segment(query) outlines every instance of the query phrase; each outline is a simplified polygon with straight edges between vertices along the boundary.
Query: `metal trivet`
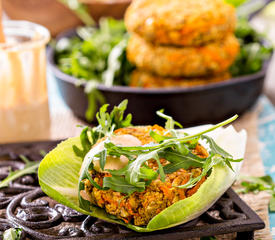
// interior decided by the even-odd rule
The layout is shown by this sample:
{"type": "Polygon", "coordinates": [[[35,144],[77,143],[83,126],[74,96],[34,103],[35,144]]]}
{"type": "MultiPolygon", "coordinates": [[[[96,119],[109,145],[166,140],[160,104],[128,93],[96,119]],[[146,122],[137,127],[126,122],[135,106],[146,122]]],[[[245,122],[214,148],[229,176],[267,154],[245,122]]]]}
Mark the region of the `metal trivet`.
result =
{"type": "MultiPolygon", "coordinates": [[[[161,240],[172,239],[170,240],[185,239],[195,237],[212,236],[221,234],[232,233],[238,239],[253,239],[254,231],[265,227],[264,223],[238,196],[231,188],[217,201],[215,205],[200,217],[188,223],[169,229],[148,233],[137,233],[119,225],[106,222],[97,219],[77,212],[67,207],[57,203],[48,197],[40,190],[36,173],[19,178],[6,188],[0,189],[0,237],[5,230],[11,227],[19,227],[23,229],[22,239],[77,239],[81,240],[88,239],[138,239],[151,240],[156,239],[161,240]]],[[[37,142],[0,145],[0,180],[4,179],[8,174],[11,168],[13,170],[19,169],[24,167],[24,163],[20,160],[19,155],[21,154],[27,157],[31,160],[36,161],[41,159],[40,150],[48,151],[56,146],[59,141],[49,141],[45,142],[37,142]]]]}

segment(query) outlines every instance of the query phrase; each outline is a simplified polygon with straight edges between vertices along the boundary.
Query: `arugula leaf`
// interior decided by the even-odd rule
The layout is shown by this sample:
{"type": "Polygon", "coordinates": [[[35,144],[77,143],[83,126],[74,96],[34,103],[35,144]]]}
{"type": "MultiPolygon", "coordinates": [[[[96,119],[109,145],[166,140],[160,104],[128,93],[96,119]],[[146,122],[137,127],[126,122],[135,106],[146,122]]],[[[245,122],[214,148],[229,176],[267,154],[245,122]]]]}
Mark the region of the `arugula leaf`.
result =
{"type": "Polygon", "coordinates": [[[135,186],[139,187],[146,184],[142,181],[140,182],[139,183],[140,177],[140,169],[143,163],[144,164],[147,160],[152,159],[153,159],[157,160],[158,158],[157,152],[158,150],[138,155],[136,159],[128,165],[128,168],[125,175],[125,178],[127,182],[135,186]]]}
{"type": "Polygon", "coordinates": [[[261,183],[267,183],[265,184],[273,185],[274,184],[273,181],[272,177],[269,175],[265,175],[267,176],[263,176],[258,179],[261,181],[263,182],[261,183]]]}
{"type": "Polygon", "coordinates": [[[99,153],[100,157],[100,167],[103,171],[106,163],[107,151],[107,150],[105,149],[99,153]]]}
{"type": "MultiPolygon", "coordinates": [[[[27,161],[23,169],[21,169],[14,171],[10,171],[10,172],[7,178],[6,178],[0,182],[0,189],[6,187],[8,187],[9,183],[13,181],[22,176],[30,174],[37,173],[37,169],[38,169],[40,162],[37,162],[27,161]]],[[[24,158],[25,160],[27,159],[25,158],[24,158]]]]}
{"type": "MultiPolygon", "coordinates": [[[[25,165],[23,169],[19,169],[14,171],[11,170],[9,174],[5,179],[0,182],[0,189],[6,187],[8,187],[9,183],[13,181],[22,176],[30,174],[37,173],[37,170],[40,164],[40,160],[39,162],[31,161],[26,157],[23,155],[19,155],[20,159],[25,163],[25,165]]],[[[43,150],[40,150],[40,154],[43,158],[46,154],[47,153],[43,150]]]]}
{"type": "MultiPolygon", "coordinates": [[[[272,53],[273,49],[272,45],[268,39],[262,34],[257,32],[251,25],[246,17],[239,17],[238,20],[236,29],[235,34],[239,41],[240,45],[240,51],[235,61],[231,66],[229,70],[232,76],[236,77],[237,76],[246,75],[255,73],[261,70],[264,62],[269,59],[272,53]]],[[[243,10],[247,13],[247,7],[243,6],[243,10]]],[[[240,12],[237,13],[240,14],[240,12]]]]}
{"type": "Polygon", "coordinates": [[[244,160],[242,159],[233,160],[233,159],[232,155],[231,155],[224,150],[216,144],[214,140],[210,137],[205,135],[202,135],[201,138],[206,140],[208,143],[210,147],[210,154],[214,154],[223,157],[226,164],[232,171],[234,171],[232,166],[230,162],[232,161],[237,162],[244,160]]]}
{"type": "Polygon", "coordinates": [[[275,184],[273,181],[271,176],[267,175],[265,176],[260,177],[246,176],[242,176],[241,175],[240,180],[242,180],[241,184],[242,188],[237,190],[238,193],[247,193],[251,192],[256,193],[263,191],[265,191],[270,194],[271,194],[271,197],[269,205],[269,209],[271,212],[275,212],[275,184]]]}
{"type": "Polygon", "coordinates": [[[123,61],[121,61],[121,58],[123,58],[123,54],[125,53],[128,41],[128,39],[124,38],[112,49],[108,57],[107,65],[108,65],[107,69],[103,72],[102,76],[103,82],[105,85],[105,86],[109,87],[113,86],[113,83],[115,79],[116,74],[118,73],[123,66],[123,61]]]}
{"type": "Polygon", "coordinates": [[[225,158],[232,158],[232,155],[228,153],[216,144],[214,140],[210,137],[206,135],[202,135],[201,138],[206,140],[208,143],[210,147],[210,153],[217,154],[225,158]]]}
{"type": "Polygon", "coordinates": [[[167,120],[165,124],[165,129],[169,130],[174,129],[174,127],[175,125],[181,128],[183,128],[183,126],[172,118],[172,117],[165,114],[164,113],[164,109],[162,109],[156,112],[158,116],[159,116],[167,120]]]}
{"type": "Polygon", "coordinates": [[[76,155],[76,156],[84,158],[85,156],[91,148],[92,144],[88,136],[88,132],[92,131],[91,130],[89,127],[85,127],[82,131],[80,135],[81,144],[82,148],[82,150],[77,147],[78,146],[73,146],[73,149],[76,155]]]}
{"type": "Polygon", "coordinates": [[[214,166],[219,164],[223,162],[224,160],[221,156],[217,155],[211,154],[205,161],[202,167],[202,171],[201,175],[198,176],[194,178],[191,176],[188,182],[183,185],[177,186],[179,188],[191,188],[195,186],[202,178],[208,174],[208,173],[214,166]]]}
{"type": "Polygon", "coordinates": [[[110,117],[113,125],[114,123],[116,127],[116,129],[131,126],[132,116],[132,114],[128,114],[124,120],[124,113],[126,110],[128,104],[128,100],[123,100],[119,105],[114,107],[113,111],[111,112],[110,117]]]}
{"type": "Polygon", "coordinates": [[[158,177],[158,173],[154,171],[154,170],[150,168],[146,165],[144,165],[144,166],[140,168],[140,176],[139,174],[140,179],[149,180],[154,180],[158,177]]]}
{"type": "Polygon", "coordinates": [[[97,128],[100,132],[101,131],[103,136],[106,136],[112,134],[113,130],[124,127],[127,127],[131,125],[132,115],[128,114],[124,120],[124,113],[127,107],[128,101],[127,99],[123,100],[119,105],[114,107],[110,114],[108,113],[107,112],[108,104],[103,105],[100,109],[96,116],[99,124],[97,128]]]}
{"type": "Polygon", "coordinates": [[[125,179],[124,177],[117,176],[113,176],[111,177],[104,177],[103,182],[103,187],[106,188],[110,188],[115,191],[127,194],[129,195],[136,191],[141,192],[145,190],[145,185],[141,187],[138,187],[128,183],[125,179]]]}
{"type": "Polygon", "coordinates": [[[97,120],[99,125],[97,126],[101,128],[101,131],[103,135],[104,136],[108,134],[110,129],[111,129],[110,118],[109,114],[105,112],[107,112],[107,107],[108,109],[109,104],[104,104],[100,109],[96,115],[97,120]]]}
{"type": "Polygon", "coordinates": [[[190,152],[186,155],[183,155],[179,153],[171,151],[162,151],[164,152],[160,153],[161,158],[163,158],[170,162],[170,163],[165,166],[164,165],[164,170],[165,174],[168,174],[176,171],[182,168],[185,169],[189,169],[191,166],[196,167],[202,167],[205,160],[205,159],[200,158],[190,152]]]}
{"type": "Polygon", "coordinates": [[[272,179],[271,176],[267,175],[265,176],[260,177],[246,176],[242,176],[241,175],[240,180],[242,180],[241,184],[243,187],[242,189],[238,190],[238,192],[245,193],[253,192],[256,193],[260,191],[273,191],[275,188],[275,184],[274,184],[272,179]]]}
{"type": "Polygon", "coordinates": [[[126,172],[128,168],[128,165],[126,165],[126,166],[118,170],[114,170],[106,169],[106,171],[107,171],[113,176],[121,176],[125,175],[126,172]]]}
{"type": "Polygon", "coordinates": [[[39,152],[42,157],[45,157],[47,153],[46,154],[45,149],[44,151],[43,149],[39,151],[39,152]]]}
{"type": "Polygon", "coordinates": [[[89,88],[88,82],[85,88],[85,92],[87,96],[88,100],[88,107],[85,113],[86,120],[89,122],[93,121],[96,114],[96,112],[98,105],[102,105],[107,102],[106,101],[104,95],[96,88],[98,85],[97,83],[93,84],[90,84],[93,86],[87,90],[88,86],[89,88]]]}
{"type": "MultiPolygon", "coordinates": [[[[103,190],[103,189],[99,184],[95,182],[89,172],[89,170],[87,167],[85,170],[85,177],[84,175],[83,179],[88,178],[88,179],[92,185],[98,189],[103,190]]],[[[93,163],[91,163],[91,166],[93,166],[93,163]]]]}
{"type": "Polygon", "coordinates": [[[22,232],[22,229],[20,228],[10,228],[6,230],[3,234],[3,240],[20,240],[22,232]]]}
{"type": "Polygon", "coordinates": [[[175,146],[176,151],[183,155],[187,155],[190,151],[184,143],[176,143],[175,146]]]}
{"type": "Polygon", "coordinates": [[[156,154],[155,158],[154,158],[156,161],[158,165],[158,170],[160,177],[161,181],[164,182],[165,182],[165,175],[162,164],[161,163],[158,155],[156,154]]]}
{"type": "Polygon", "coordinates": [[[93,145],[101,138],[105,136],[108,136],[112,134],[113,130],[123,127],[127,127],[131,125],[132,116],[129,113],[124,120],[124,113],[127,107],[128,100],[123,100],[119,105],[114,107],[110,114],[107,112],[108,104],[104,104],[100,109],[96,116],[98,122],[98,126],[93,128],[88,127],[84,127],[80,135],[82,149],[74,145],[73,149],[76,155],[77,156],[83,159],[90,150],[93,145]]]}
{"type": "Polygon", "coordinates": [[[159,143],[167,139],[171,139],[171,137],[164,136],[159,134],[152,130],[150,130],[149,134],[155,141],[159,143]]]}
{"type": "MultiPolygon", "coordinates": [[[[133,153],[132,151],[129,155],[129,151],[125,151],[118,148],[117,147],[116,145],[111,142],[107,140],[104,142],[104,146],[107,150],[107,154],[110,155],[114,156],[119,157],[122,155],[123,155],[129,159],[131,161],[135,159],[135,157],[130,154],[134,154],[133,153]]],[[[137,151],[136,154],[138,154],[141,152],[137,151]]]]}

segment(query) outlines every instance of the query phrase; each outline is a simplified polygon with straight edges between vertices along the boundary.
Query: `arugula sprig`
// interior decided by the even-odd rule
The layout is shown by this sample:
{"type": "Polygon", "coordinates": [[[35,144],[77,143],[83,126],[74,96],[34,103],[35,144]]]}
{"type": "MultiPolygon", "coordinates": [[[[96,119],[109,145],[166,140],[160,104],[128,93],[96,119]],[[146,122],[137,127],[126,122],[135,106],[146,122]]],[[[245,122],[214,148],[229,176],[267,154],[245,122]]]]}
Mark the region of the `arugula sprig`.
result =
{"type": "Polygon", "coordinates": [[[269,59],[272,54],[273,50],[272,44],[270,42],[264,35],[258,32],[254,29],[246,18],[239,16],[237,24],[235,34],[240,44],[240,51],[235,61],[230,68],[230,72],[234,77],[239,76],[251,74],[255,73],[261,70],[265,61],[269,59]]]}
{"type": "Polygon", "coordinates": [[[272,177],[268,175],[266,175],[261,177],[247,176],[242,176],[240,177],[241,183],[242,188],[235,190],[239,193],[247,193],[251,192],[256,193],[263,191],[265,191],[271,195],[271,198],[269,204],[269,209],[271,212],[275,212],[275,184],[273,181],[272,177]]]}
{"type": "Polygon", "coordinates": [[[183,137],[178,138],[172,137],[174,138],[167,139],[158,144],[155,144],[150,146],[146,145],[142,146],[128,147],[116,146],[118,149],[127,151],[128,150],[129,152],[137,150],[139,150],[143,151],[157,149],[171,144],[184,143],[188,143],[188,142],[198,138],[205,134],[223,126],[224,126],[232,122],[238,118],[238,115],[234,115],[234,116],[226,120],[211,127],[207,129],[192,135],[187,135],[183,137]]]}
{"type": "MultiPolygon", "coordinates": [[[[95,115],[98,106],[106,103],[106,100],[102,93],[97,88],[99,84],[103,84],[108,87],[115,85],[128,85],[130,80],[130,74],[135,67],[127,60],[126,53],[126,48],[128,41],[129,35],[127,32],[123,21],[110,18],[101,18],[98,25],[80,27],[76,29],[77,36],[61,38],[57,42],[55,46],[55,60],[58,67],[61,71],[78,79],[75,86],[84,86],[88,101],[88,107],[85,116],[88,121],[92,121],[95,120],[95,115]]],[[[76,0],[58,0],[64,2],[79,2],[76,0]]]]}
{"type": "MultiPolygon", "coordinates": [[[[126,194],[130,194],[136,191],[141,192],[149,185],[152,180],[159,176],[162,181],[165,182],[165,174],[171,173],[181,168],[188,169],[191,167],[199,167],[203,169],[201,174],[195,177],[191,176],[189,180],[186,184],[176,187],[183,188],[190,188],[197,184],[203,177],[210,173],[211,169],[218,164],[226,164],[233,170],[230,162],[241,161],[242,159],[234,160],[232,156],[216,144],[210,136],[203,135],[218,128],[228,124],[235,120],[238,116],[236,115],[229,119],[198,133],[190,135],[184,134],[174,134],[174,125],[181,126],[169,116],[166,115],[160,110],[157,114],[166,119],[166,127],[169,133],[172,133],[167,136],[162,136],[151,130],[150,135],[155,139],[157,143],[153,143],[141,146],[125,147],[113,144],[110,140],[106,139],[104,143],[104,154],[98,153],[94,155],[100,158],[100,163],[101,169],[109,172],[112,176],[104,177],[102,189],[112,189],[126,194]],[[107,155],[117,157],[124,155],[129,159],[129,163],[124,168],[117,170],[104,169],[107,155]],[[200,139],[204,139],[208,142],[210,150],[210,155],[206,158],[202,158],[192,153],[192,151],[200,139]],[[148,167],[146,163],[150,160],[155,160],[158,165],[158,171],[156,172],[148,167]],[[170,162],[164,167],[159,160],[163,158],[170,162]]],[[[92,158],[90,164],[90,169],[92,169],[92,158]]],[[[89,174],[87,166],[86,174],[89,174]]],[[[92,181],[90,182],[96,187],[97,187],[92,181]]]]}
{"type": "MultiPolygon", "coordinates": [[[[10,170],[9,175],[4,179],[0,182],[0,189],[6,187],[8,187],[9,183],[23,176],[30,174],[36,173],[40,163],[40,161],[30,161],[26,156],[22,155],[19,155],[20,159],[25,163],[25,165],[23,169],[19,169],[14,171],[10,170]]],[[[43,150],[40,150],[40,154],[43,158],[46,154],[47,153],[43,150]]]]}
{"type": "MultiPolygon", "coordinates": [[[[75,153],[78,157],[84,158],[94,144],[100,139],[106,136],[110,136],[114,130],[120,128],[127,127],[131,125],[132,115],[128,114],[124,119],[124,114],[128,104],[128,100],[123,100],[119,105],[114,107],[110,114],[107,112],[109,104],[104,104],[100,109],[96,116],[98,122],[98,126],[93,128],[89,127],[84,127],[80,135],[81,145],[82,149],[74,145],[73,149],[75,153]]],[[[100,154],[101,162],[106,160],[106,155],[100,154]]]]}
{"type": "Polygon", "coordinates": [[[179,122],[175,121],[172,117],[165,114],[164,113],[164,109],[162,109],[158,111],[157,110],[156,114],[161,117],[167,120],[165,124],[165,129],[169,130],[174,129],[175,125],[181,128],[183,128],[183,127],[179,122]]]}

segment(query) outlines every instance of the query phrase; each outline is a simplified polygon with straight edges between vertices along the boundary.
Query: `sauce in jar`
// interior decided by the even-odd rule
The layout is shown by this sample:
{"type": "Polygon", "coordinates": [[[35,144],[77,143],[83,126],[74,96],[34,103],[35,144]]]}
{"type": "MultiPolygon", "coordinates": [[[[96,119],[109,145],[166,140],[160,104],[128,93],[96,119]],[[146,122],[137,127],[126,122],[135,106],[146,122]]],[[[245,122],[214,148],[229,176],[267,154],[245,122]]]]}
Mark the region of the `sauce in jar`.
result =
{"type": "Polygon", "coordinates": [[[0,43],[0,133],[0,143],[20,141],[27,141],[45,139],[49,138],[50,130],[50,122],[48,104],[48,99],[46,81],[46,59],[45,46],[49,39],[49,33],[47,29],[39,25],[24,21],[9,21],[3,22],[5,37],[5,43],[0,43]]]}

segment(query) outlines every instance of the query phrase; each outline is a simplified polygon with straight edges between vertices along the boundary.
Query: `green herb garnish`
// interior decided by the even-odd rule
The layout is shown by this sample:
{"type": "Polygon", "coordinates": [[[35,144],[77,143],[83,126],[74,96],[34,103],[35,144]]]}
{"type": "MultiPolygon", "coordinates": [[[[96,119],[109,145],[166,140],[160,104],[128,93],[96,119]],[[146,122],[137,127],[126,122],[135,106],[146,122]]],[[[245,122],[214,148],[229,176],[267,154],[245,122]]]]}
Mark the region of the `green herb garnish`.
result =
{"type": "Polygon", "coordinates": [[[20,157],[25,163],[25,165],[23,169],[16,170],[14,171],[10,171],[10,172],[7,178],[6,178],[0,182],[0,188],[8,187],[9,183],[25,175],[36,173],[39,166],[40,162],[29,161],[27,158],[21,155],[20,157]]]}
{"type": "MultiPolygon", "coordinates": [[[[193,135],[178,132],[174,130],[175,125],[180,126],[173,118],[164,114],[163,111],[158,111],[157,114],[167,120],[166,121],[167,136],[162,136],[153,131],[150,132],[151,137],[155,139],[157,143],[154,143],[141,146],[125,147],[113,144],[110,140],[113,129],[128,126],[130,121],[124,120],[121,116],[125,110],[126,105],[122,103],[123,108],[114,108],[110,115],[106,114],[107,106],[103,106],[97,115],[99,124],[94,130],[100,129],[102,134],[96,134],[96,136],[106,136],[104,143],[104,149],[94,153],[84,162],[85,168],[81,178],[90,180],[91,184],[97,188],[106,190],[111,189],[128,195],[136,191],[141,192],[155,179],[159,176],[161,181],[165,182],[165,174],[174,172],[181,168],[188,169],[191,167],[198,167],[202,168],[202,173],[195,177],[191,176],[189,180],[186,184],[175,187],[182,188],[191,188],[197,184],[202,178],[210,174],[213,167],[220,164],[226,165],[234,171],[231,165],[231,162],[243,161],[240,159],[234,160],[232,156],[216,144],[214,140],[210,137],[205,135],[207,133],[230,123],[236,119],[237,115],[225,121],[193,135]],[[99,158],[101,169],[109,172],[112,176],[104,177],[102,187],[95,183],[92,178],[89,171],[93,170],[93,157],[99,158]],[[125,156],[129,159],[129,163],[124,168],[117,170],[104,169],[107,155],[115,157],[125,156]],[[200,139],[204,140],[209,144],[210,153],[207,158],[201,158],[192,153],[194,148],[200,139]],[[158,165],[158,171],[151,170],[146,164],[148,160],[155,160],[158,165]],[[160,158],[165,158],[169,163],[164,167],[160,162],[160,158]],[[114,126],[112,120],[114,115],[119,116],[114,126]]],[[[84,209],[88,207],[87,202],[80,198],[80,203],[84,209]]],[[[84,183],[80,181],[80,190],[84,189],[84,183]]],[[[92,142],[89,148],[96,143],[92,142]]],[[[84,158],[84,155],[77,155],[84,158]]],[[[80,151],[75,151],[76,154],[80,151]]]]}
{"type": "MultiPolygon", "coordinates": [[[[9,183],[23,176],[30,174],[37,173],[37,170],[39,166],[40,162],[35,161],[31,161],[26,157],[23,155],[19,155],[20,159],[25,163],[25,165],[23,169],[16,170],[14,171],[10,170],[8,177],[7,177],[0,182],[0,189],[6,187],[8,187],[9,183]]],[[[46,154],[47,153],[43,150],[40,150],[40,154],[43,158],[46,154]]]]}
{"type": "Polygon", "coordinates": [[[244,75],[252,74],[257,72],[261,70],[263,65],[264,61],[270,58],[271,54],[272,54],[273,48],[267,39],[261,34],[256,31],[244,17],[240,17],[237,23],[237,27],[235,31],[235,34],[238,39],[240,43],[240,52],[232,66],[230,68],[231,73],[233,77],[244,75]]]}
{"type": "MultiPolygon", "coordinates": [[[[128,114],[124,119],[124,114],[129,100],[125,100],[118,105],[114,107],[110,114],[107,111],[109,105],[107,103],[101,107],[99,111],[96,115],[99,125],[93,128],[89,127],[84,127],[80,135],[82,149],[78,148],[77,146],[73,146],[73,149],[77,157],[78,156],[84,158],[94,144],[100,139],[106,136],[110,136],[114,130],[120,128],[127,127],[131,125],[132,115],[128,114]]],[[[102,160],[103,154],[101,158],[102,160]]]]}
{"type": "Polygon", "coordinates": [[[238,189],[237,190],[238,193],[248,193],[252,192],[253,193],[257,193],[262,191],[266,191],[267,193],[271,194],[271,197],[269,205],[269,209],[271,212],[275,212],[275,184],[273,181],[272,177],[268,175],[266,175],[261,177],[245,176],[241,176],[240,179],[242,181],[241,184],[242,188],[238,189]]]}
{"type": "Polygon", "coordinates": [[[126,48],[128,40],[128,35],[123,21],[109,18],[100,19],[99,27],[83,27],[78,29],[77,32],[78,36],[71,38],[63,38],[58,41],[55,47],[55,60],[60,70],[79,79],[77,85],[85,85],[85,92],[87,95],[89,104],[86,114],[86,119],[90,121],[94,120],[95,114],[97,110],[97,105],[101,106],[105,103],[105,99],[97,89],[97,84],[103,84],[107,86],[120,85],[128,85],[130,72],[133,70],[133,65],[128,62],[126,56],[126,48]]]}

